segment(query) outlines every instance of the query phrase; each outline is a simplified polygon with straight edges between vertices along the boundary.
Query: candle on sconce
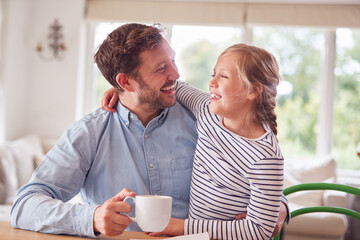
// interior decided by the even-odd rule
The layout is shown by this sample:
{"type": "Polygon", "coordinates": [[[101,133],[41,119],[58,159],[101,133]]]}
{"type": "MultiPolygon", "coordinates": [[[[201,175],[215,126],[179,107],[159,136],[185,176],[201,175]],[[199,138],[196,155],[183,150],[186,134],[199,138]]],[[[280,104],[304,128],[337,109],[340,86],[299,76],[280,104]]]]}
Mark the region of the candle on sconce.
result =
{"type": "Polygon", "coordinates": [[[40,42],[38,42],[36,46],[36,50],[39,52],[43,51],[42,50],[42,43],[40,42]]]}
{"type": "Polygon", "coordinates": [[[66,46],[65,42],[61,42],[60,45],[60,49],[65,50],[66,50],[66,46]]]}

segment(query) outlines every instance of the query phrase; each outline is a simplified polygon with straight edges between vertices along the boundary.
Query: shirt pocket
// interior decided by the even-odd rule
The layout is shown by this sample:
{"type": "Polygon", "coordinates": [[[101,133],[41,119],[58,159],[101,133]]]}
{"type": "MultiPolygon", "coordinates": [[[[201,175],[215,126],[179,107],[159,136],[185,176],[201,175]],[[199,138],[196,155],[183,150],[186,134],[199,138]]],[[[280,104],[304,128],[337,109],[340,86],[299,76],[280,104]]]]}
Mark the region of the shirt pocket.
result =
{"type": "Polygon", "coordinates": [[[192,172],[193,160],[193,156],[188,157],[173,159],[170,162],[170,166],[172,174],[172,194],[175,199],[184,200],[189,200],[190,187],[192,172]]]}

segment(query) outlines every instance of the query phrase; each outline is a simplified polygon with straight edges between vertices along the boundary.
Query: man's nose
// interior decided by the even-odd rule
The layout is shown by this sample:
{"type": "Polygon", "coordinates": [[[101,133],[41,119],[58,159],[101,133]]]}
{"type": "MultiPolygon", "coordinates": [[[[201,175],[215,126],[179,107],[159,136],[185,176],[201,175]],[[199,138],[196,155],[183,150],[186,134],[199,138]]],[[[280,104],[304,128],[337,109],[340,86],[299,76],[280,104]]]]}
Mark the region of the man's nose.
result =
{"type": "Polygon", "coordinates": [[[172,80],[176,80],[180,78],[180,73],[179,75],[178,69],[176,65],[172,65],[171,68],[170,74],[169,74],[170,76],[168,77],[172,80]]]}

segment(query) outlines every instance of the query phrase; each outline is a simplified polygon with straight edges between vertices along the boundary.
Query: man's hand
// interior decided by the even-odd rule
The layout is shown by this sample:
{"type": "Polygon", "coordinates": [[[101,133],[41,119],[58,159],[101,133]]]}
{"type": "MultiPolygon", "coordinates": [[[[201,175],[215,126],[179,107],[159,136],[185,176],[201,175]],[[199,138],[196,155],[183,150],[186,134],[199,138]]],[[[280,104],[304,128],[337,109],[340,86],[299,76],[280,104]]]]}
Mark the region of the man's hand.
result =
{"type": "Polygon", "coordinates": [[[102,95],[101,100],[101,108],[104,110],[112,112],[116,112],[115,105],[119,98],[118,94],[115,89],[113,87],[109,89],[102,95]]]}
{"type": "Polygon", "coordinates": [[[172,236],[184,235],[184,222],[185,220],[175,218],[171,218],[169,223],[168,225],[162,232],[150,233],[148,234],[151,236],[167,235],[172,236]]]}
{"type": "MultiPolygon", "coordinates": [[[[273,232],[272,237],[274,237],[279,233],[282,228],[286,218],[288,216],[286,204],[285,206],[284,202],[281,202],[279,216],[277,220],[277,222],[275,228],[273,232]]],[[[242,219],[246,218],[247,213],[241,213],[236,216],[235,219],[242,219]]]]}
{"type": "Polygon", "coordinates": [[[275,237],[279,233],[282,228],[286,218],[287,218],[288,214],[286,204],[285,206],[284,202],[281,202],[279,215],[274,231],[272,235],[272,237],[275,237]]]}
{"type": "Polygon", "coordinates": [[[135,197],[135,193],[126,188],[125,188],[112,198],[107,200],[105,203],[96,209],[94,215],[93,220],[93,224],[94,232],[96,233],[98,232],[106,236],[116,236],[122,234],[123,232],[132,221],[128,216],[121,215],[120,213],[129,213],[131,210],[131,206],[127,203],[122,201],[128,196],[132,196],[135,197]]]}

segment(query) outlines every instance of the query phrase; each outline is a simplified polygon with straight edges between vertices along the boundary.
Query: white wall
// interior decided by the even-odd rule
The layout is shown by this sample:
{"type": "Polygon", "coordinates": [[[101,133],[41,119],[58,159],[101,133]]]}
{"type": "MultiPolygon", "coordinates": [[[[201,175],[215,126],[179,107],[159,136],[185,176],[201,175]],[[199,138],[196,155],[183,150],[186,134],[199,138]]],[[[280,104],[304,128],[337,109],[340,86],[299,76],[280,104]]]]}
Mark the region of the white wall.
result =
{"type": "Polygon", "coordinates": [[[44,138],[58,138],[61,134],[75,119],[77,86],[80,40],[80,35],[85,5],[85,0],[2,0],[2,19],[0,73],[0,85],[3,89],[3,99],[0,112],[4,127],[2,131],[2,140],[12,140],[28,134],[37,134],[44,138]],[[50,26],[56,17],[63,26],[63,33],[67,48],[64,60],[43,61],[35,50],[36,45],[38,41],[46,41],[50,26]]]}

